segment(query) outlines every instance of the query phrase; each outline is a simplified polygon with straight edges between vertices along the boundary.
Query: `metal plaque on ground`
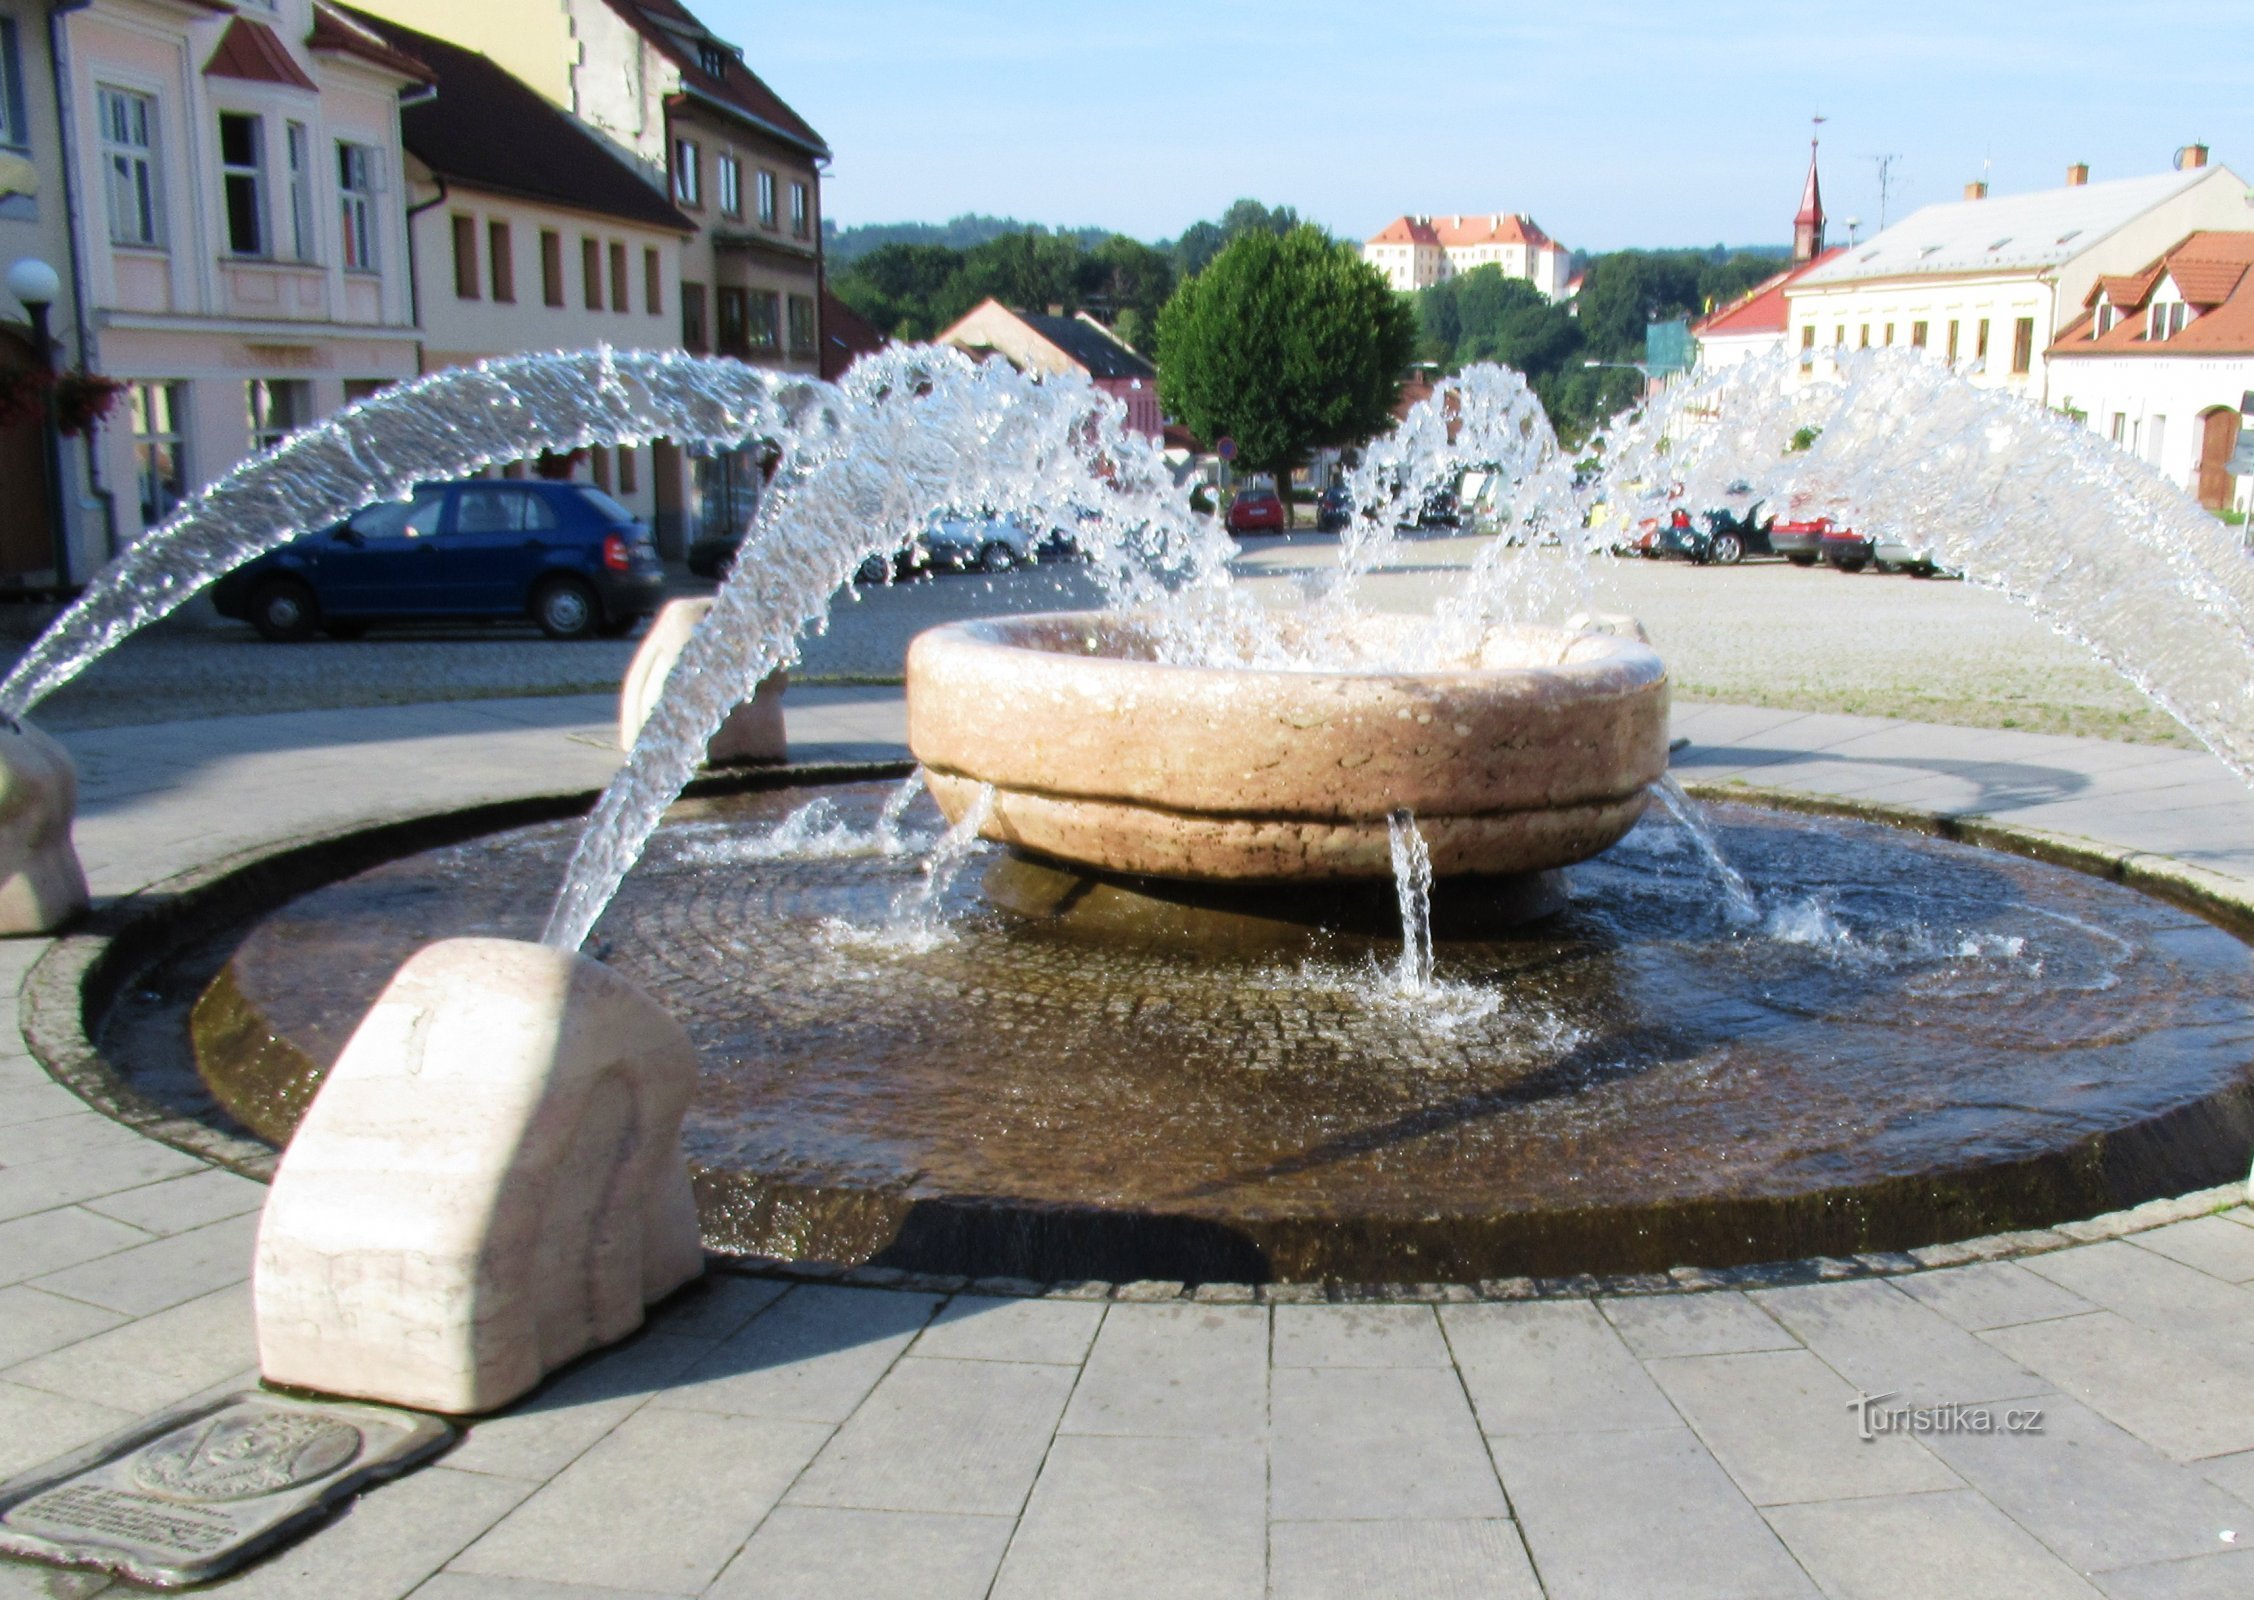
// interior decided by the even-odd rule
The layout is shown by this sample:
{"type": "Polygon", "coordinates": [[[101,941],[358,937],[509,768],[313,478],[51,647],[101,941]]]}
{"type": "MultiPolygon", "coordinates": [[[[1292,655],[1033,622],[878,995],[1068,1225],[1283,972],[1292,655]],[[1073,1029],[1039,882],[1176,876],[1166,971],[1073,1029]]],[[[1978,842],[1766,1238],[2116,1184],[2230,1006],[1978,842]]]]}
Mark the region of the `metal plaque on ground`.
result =
{"type": "Polygon", "coordinates": [[[455,1429],[436,1417],[378,1406],[244,1392],[171,1410],[0,1487],[0,1553],[112,1571],[146,1583],[170,1587],[209,1580],[305,1530],[370,1482],[405,1471],[451,1442],[455,1429]]]}

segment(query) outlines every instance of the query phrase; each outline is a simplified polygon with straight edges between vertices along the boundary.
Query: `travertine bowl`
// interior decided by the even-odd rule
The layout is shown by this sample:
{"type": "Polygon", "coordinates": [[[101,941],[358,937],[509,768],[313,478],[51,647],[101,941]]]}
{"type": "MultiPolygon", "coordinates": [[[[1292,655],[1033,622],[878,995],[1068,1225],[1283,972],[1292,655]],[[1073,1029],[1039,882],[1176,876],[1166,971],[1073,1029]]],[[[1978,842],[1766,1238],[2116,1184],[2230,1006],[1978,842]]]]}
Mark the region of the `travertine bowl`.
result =
{"type": "MultiPolygon", "coordinates": [[[[907,669],[910,744],[944,813],[959,820],[984,782],[996,792],[982,835],[1049,857],[1110,871],[1192,880],[1272,882],[1389,877],[1388,813],[1413,811],[1438,875],[1526,873],[1564,865],[1604,850],[1632,828],[1667,761],[1668,682],[1660,658],[1644,643],[1607,634],[1537,628],[1494,631],[1455,668],[1417,672],[1211,668],[1163,664],[1135,619],[1097,613],[1058,613],[943,625],[912,642],[907,669]]],[[[1348,643],[1378,661],[1416,619],[1377,616],[1358,620],[1348,643]]]]}

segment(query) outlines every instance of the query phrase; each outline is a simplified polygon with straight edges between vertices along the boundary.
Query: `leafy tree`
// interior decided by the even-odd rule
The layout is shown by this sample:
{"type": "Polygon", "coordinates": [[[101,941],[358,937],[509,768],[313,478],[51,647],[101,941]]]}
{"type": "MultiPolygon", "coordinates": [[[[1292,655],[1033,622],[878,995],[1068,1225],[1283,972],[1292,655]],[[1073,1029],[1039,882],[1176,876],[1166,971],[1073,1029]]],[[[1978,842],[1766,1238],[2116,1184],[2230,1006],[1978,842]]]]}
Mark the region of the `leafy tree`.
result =
{"type": "Polygon", "coordinates": [[[1166,411],[1207,440],[1233,436],[1246,466],[1273,473],[1281,486],[1312,447],[1357,444],[1391,425],[1402,373],[1415,349],[1414,313],[1353,247],[1334,244],[1319,229],[1302,225],[1281,236],[1262,228],[1245,232],[1226,247],[1201,273],[1182,282],[1159,315],[1159,394],[1166,411]]]}
{"type": "Polygon", "coordinates": [[[1117,233],[1096,246],[1083,260],[1081,275],[1082,303],[1098,316],[1110,316],[1115,333],[1146,355],[1154,348],[1158,313],[1172,293],[1176,280],[1173,261],[1164,251],[1117,233]]]}
{"type": "Polygon", "coordinates": [[[895,243],[880,246],[831,279],[831,289],[874,327],[906,340],[926,339],[942,324],[935,321],[934,305],[949,283],[962,271],[963,252],[940,245],[895,243]]]}
{"type": "Polygon", "coordinates": [[[1202,271],[1230,242],[1247,233],[1262,232],[1281,237],[1303,224],[1294,208],[1286,206],[1271,208],[1251,198],[1240,198],[1229,207],[1217,222],[1203,221],[1192,225],[1173,243],[1172,252],[1179,273],[1186,278],[1202,271]]]}

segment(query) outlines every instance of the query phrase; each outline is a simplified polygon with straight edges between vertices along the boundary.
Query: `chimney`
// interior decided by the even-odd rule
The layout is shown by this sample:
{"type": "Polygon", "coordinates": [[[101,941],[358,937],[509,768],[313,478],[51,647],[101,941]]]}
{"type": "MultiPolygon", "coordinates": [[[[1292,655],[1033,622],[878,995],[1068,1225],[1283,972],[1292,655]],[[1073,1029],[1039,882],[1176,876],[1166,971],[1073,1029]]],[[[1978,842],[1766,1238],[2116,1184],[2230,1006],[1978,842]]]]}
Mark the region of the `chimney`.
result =
{"type": "Polygon", "coordinates": [[[2184,147],[2177,152],[2175,164],[2179,170],[2203,169],[2207,164],[2209,149],[2205,144],[2194,143],[2184,147]]]}
{"type": "Polygon", "coordinates": [[[2090,169],[2087,163],[2077,162],[2067,168],[2067,185],[2071,187],[2085,186],[2089,180],[2090,169]]]}
{"type": "Polygon", "coordinates": [[[1984,180],[1978,180],[1966,184],[1964,190],[1964,200],[1973,201],[1985,199],[1989,192],[1989,183],[1984,180]]]}

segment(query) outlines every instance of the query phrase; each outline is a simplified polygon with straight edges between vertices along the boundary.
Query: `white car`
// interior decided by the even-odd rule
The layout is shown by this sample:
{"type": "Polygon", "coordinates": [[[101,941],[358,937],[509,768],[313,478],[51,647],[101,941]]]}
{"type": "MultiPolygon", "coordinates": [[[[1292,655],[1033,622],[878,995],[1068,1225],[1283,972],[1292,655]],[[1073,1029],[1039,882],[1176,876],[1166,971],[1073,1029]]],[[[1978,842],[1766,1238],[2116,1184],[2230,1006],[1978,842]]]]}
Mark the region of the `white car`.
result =
{"type": "Polygon", "coordinates": [[[1962,574],[1937,563],[1930,548],[1910,545],[1894,537],[1880,537],[1873,541],[1872,557],[1875,567],[1882,572],[1906,572],[1919,577],[1943,577],[1960,578],[1962,574]]]}

